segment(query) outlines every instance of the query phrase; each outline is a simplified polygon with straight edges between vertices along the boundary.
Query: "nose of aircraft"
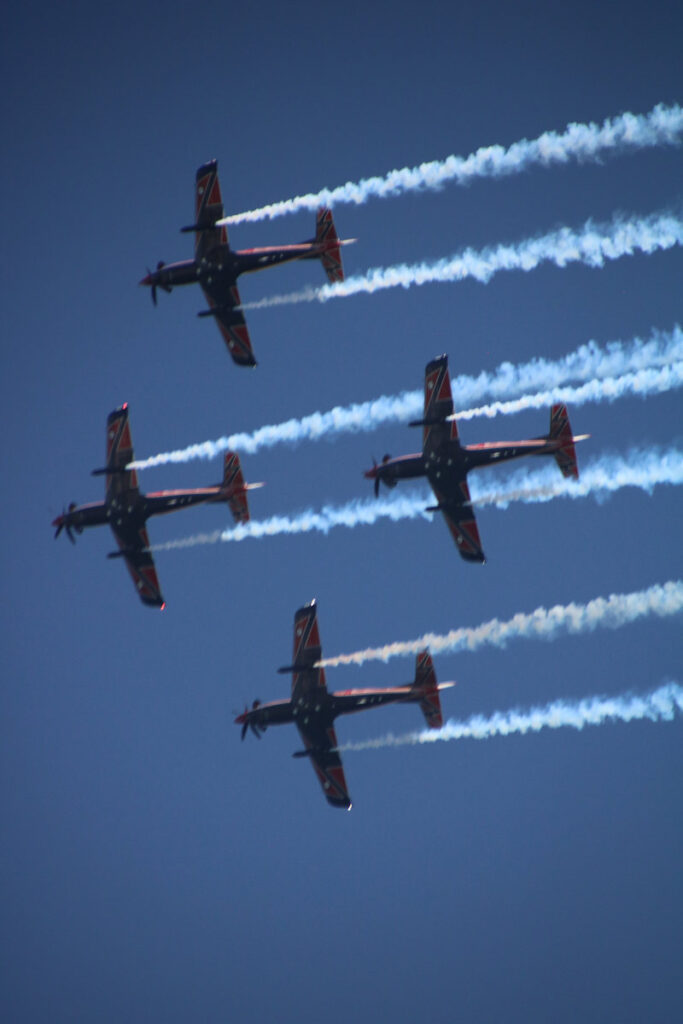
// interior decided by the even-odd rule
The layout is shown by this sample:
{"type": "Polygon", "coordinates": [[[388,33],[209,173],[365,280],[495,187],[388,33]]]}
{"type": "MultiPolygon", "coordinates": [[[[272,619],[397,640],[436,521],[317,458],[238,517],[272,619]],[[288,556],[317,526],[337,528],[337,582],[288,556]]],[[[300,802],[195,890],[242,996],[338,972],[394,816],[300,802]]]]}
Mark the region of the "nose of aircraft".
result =
{"type": "Polygon", "coordinates": [[[152,274],[150,271],[144,278],[140,280],[139,285],[151,286],[153,282],[152,279],[152,274]]]}

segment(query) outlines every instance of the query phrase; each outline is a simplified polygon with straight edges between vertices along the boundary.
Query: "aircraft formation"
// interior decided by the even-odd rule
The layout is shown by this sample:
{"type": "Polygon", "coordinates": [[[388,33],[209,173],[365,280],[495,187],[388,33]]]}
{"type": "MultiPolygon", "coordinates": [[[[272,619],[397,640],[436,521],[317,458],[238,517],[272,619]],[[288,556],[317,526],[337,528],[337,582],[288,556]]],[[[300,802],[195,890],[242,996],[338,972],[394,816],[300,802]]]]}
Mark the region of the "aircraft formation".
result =
{"type": "MultiPolygon", "coordinates": [[[[526,456],[553,455],[563,476],[578,479],[575,443],[589,435],[573,436],[565,404],[551,406],[549,433],[528,440],[461,445],[458,434],[446,354],[429,361],[425,370],[423,417],[410,425],[423,427],[422,452],[393,458],[388,455],[365,473],[378,496],[380,483],[392,489],[400,480],[426,476],[437,501],[428,511],[441,511],[460,555],[466,561],[483,563],[485,559],[467,481],[469,470],[526,456]]],[[[418,652],[414,682],[381,689],[327,690],[317,618],[316,601],[299,608],[294,617],[294,649],[292,663],[278,671],[292,674],[291,698],[267,703],[256,701],[235,719],[243,739],[249,729],[259,738],[268,726],[295,723],[305,747],[292,756],[309,758],[329,804],[350,810],[351,803],[334,726],[336,717],[392,703],[418,703],[430,730],[443,727],[439,692],[454,683],[438,683],[428,650],[418,652]]],[[[256,361],[237,286],[238,276],[295,260],[319,259],[330,282],[344,281],[341,247],[355,240],[338,238],[330,208],[322,207],[317,212],[315,237],[289,246],[233,250],[229,247],[216,160],[203,164],[196,172],[194,223],[180,230],[195,233],[195,258],[168,264],[160,261],[139,283],[150,288],[155,306],[159,289],[167,293],[177,286],[199,282],[210,307],[197,315],[214,318],[233,360],[238,366],[255,367],[256,361]]],[[[92,474],[105,476],[105,500],[82,505],[72,503],[53,522],[56,538],[63,530],[71,541],[87,527],[109,524],[119,547],[106,557],[123,558],[141,601],[151,607],[165,608],[146,526],[147,518],[199,504],[227,503],[237,524],[249,521],[248,491],[263,484],[245,484],[238,453],[226,452],[222,482],[210,487],[143,494],[139,488],[126,403],[107,416],[105,465],[92,474]]]]}

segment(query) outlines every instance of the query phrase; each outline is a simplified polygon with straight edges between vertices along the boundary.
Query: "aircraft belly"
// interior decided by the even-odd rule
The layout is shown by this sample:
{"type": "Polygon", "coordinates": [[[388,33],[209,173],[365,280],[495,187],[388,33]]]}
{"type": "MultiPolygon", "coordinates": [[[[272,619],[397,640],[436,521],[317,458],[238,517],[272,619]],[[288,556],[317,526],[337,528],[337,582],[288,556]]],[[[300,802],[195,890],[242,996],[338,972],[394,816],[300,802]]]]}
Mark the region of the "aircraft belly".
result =
{"type": "Polygon", "coordinates": [[[380,691],[376,693],[340,695],[333,695],[332,700],[332,711],[333,717],[346,714],[356,713],[389,704],[407,700],[408,693],[380,691]]]}
{"type": "Polygon", "coordinates": [[[279,704],[275,703],[269,706],[264,706],[260,711],[259,715],[255,717],[257,724],[265,726],[285,724],[291,724],[294,720],[292,706],[290,701],[286,701],[279,704]]]}

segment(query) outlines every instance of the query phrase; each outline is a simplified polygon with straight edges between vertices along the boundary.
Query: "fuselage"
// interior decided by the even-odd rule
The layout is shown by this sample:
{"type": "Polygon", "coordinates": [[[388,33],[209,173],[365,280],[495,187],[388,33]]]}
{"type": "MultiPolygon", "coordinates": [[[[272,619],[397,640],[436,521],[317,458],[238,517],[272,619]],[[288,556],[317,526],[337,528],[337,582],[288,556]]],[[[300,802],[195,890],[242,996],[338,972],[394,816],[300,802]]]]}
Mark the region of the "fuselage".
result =
{"type": "Polygon", "coordinates": [[[237,724],[252,723],[262,729],[271,725],[290,724],[300,721],[305,725],[313,716],[325,726],[330,725],[340,715],[350,714],[389,704],[402,702],[419,703],[424,695],[411,684],[397,687],[378,689],[356,689],[329,693],[325,691],[315,694],[314,700],[302,702],[289,700],[282,700],[261,704],[245,712],[234,720],[237,724]]]}
{"type": "Polygon", "coordinates": [[[196,283],[209,288],[222,284],[229,287],[241,275],[295,260],[318,258],[331,244],[309,241],[293,245],[274,247],[262,247],[236,251],[225,245],[216,246],[200,259],[193,259],[161,265],[142,280],[141,284],[166,290],[181,285],[196,283]]]}
{"type": "Polygon", "coordinates": [[[391,488],[400,480],[451,472],[466,475],[470,470],[531,455],[552,454],[559,446],[558,441],[542,438],[522,441],[485,443],[463,446],[458,441],[450,440],[439,448],[433,449],[426,455],[418,453],[389,458],[365,473],[366,478],[377,478],[391,488]]]}
{"type": "Polygon", "coordinates": [[[187,490],[168,490],[144,495],[137,492],[131,492],[116,497],[108,502],[96,502],[70,507],[68,511],[54,520],[52,525],[58,528],[66,527],[80,532],[84,528],[108,524],[118,526],[128,525],[134,528],[140,528],[151,516],[164,514],[195,505],[226,500],[223,489],[219,486],[187,490]]]}

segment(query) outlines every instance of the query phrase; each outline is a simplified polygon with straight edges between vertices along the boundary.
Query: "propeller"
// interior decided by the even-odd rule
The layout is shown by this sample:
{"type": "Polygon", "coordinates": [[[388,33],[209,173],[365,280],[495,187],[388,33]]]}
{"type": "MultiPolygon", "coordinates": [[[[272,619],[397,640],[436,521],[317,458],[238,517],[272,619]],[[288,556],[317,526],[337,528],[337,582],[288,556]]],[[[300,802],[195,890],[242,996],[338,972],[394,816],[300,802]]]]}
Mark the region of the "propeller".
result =
{"type": "Polygon", "coordinates": [[[71,502],[67,509],[63,509],[62,515],[55,520],[53,524],[57,526],[55,533],[55,540],[64,528],[71,543],[75,545],[75,539],[72,530],[75,529],[79,534],[82,533],[82,527],[73,526],[69,521],[69,516],[77,506],[75,502],[71,502]]]}
{"type": "Polygon", "coordinates": [[[265,731],[265,727],[256,724],[256,723],[249,720],[249,716],[250,710],[258,709],[262,701],[255,699],[251,709],[245,708],[244,713],[237,720],[238,722],[242,721],[241,740],[243,741],[249,728],[251,729],[258,740],[265,731]]]}
{"type": "MultiPolygon", "coordinates": [[[[156,281],[153,274],[147,266],[147,278],[141,282],[150,284],[152,301],[154,306],[157,306],[157,288],[160,287],[166,292],[170,293],[172,289],[169,285],[156,281]]],[[[157,274],[165,265],[164,261],[159,261],[156,268],[157,274]]]]}
{"type": "Polygon", "coordinates": [[[374,490],[375,498],[379,497],[380,478],[377,474],[377,470],[378,468],[376,459],[373,454],[373,472],[374,490]]]}
{"type": "MultiPolygon", "coordinates": [[[[386,486],[390,487],[394,485],[394,484],[382,479],[379,472],[380,467],[378,465],[376,460],[373,455],[373,469],[365,474],[367,478],[372,478],[374,481],[374,490],[375,498],[379,497],[380,482],[384,482],[386,486]]],[[[382,466],[388,462],[391,458],[390,454],[385,454],[381,462],[382,466]]]]}

